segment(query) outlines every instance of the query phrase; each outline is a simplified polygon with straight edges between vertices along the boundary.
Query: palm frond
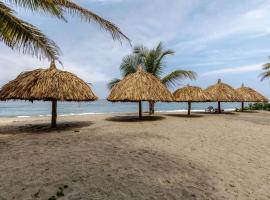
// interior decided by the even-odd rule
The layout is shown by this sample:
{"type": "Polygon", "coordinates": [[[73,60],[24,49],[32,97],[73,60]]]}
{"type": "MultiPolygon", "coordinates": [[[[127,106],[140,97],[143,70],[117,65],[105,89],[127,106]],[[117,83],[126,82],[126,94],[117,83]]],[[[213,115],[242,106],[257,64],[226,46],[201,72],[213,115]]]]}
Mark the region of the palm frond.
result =
{"type": "Polygon", "coordinates": [[[138,65],[142,64],[140,57],[136,55],[129,55],[125,57],[124,57],[120,66],[120,70],[122,71],[123,78],[124,77],[132,73],[135,73],[137,70],[138,65]]]}
{"type": "Polygon", "coordinates": [[[264,63],[262,70],[263,68],[264,72],[260,74],[261,80],[262,81],[266,79],[269,79],[270,77],[270,63],[266,63],[265,65],[264,63]]]}
{"type": "Polygon", "coordinates": [[[121,79],[118,79],[116,78],[112,80],[108,83],[107,87],[108,85],[108,89],[110,89],[111,90],[117,83],[121,81],[121,79]]]}
{"type": "Polygon", "coordinates": [[[181,70],[177,70],[172,72],[167,75],[161,80],[164,85],[166,85],[166,87],[170,87],[175,86],[182,80],[186,78],[188,78],[192,80],[195,80],[197,76],[195,72],[191,71],[181,70]]]}
{"type": "Polygon", "coordinates": [[[138,45],[134,46],[133,50],[133,54],[135,54],[139,55],[143,57],[146,57],[149,52],[149,49],[146,47],[142,45],[138,45]]]}
{"type": "Polygon", "coordinates": [[[263,70],[270,70],[270,63],[267,63],[263,65],[263,70]]]}
{"type": "Polygon", "coordinates": [[[146,58],[147,65],[146,63],[146,65],[147,71],[153,74],[157,77],[160,78],[161,74],[163,73],[163,69],[165,66],[164,60],[167,55],[173,55],[174,53],[174,51],[172,50],[164,50],[164,47],[162,42],[160,42],[155,49],[152,49],[148,54],[148,59],[146,58]]]}
{"type": "MultiPolygon", "coordinates": [[[[100,25],[101,28],[111,33],[113,39],[116,40],[122,41],[122,39],[124,39],[131,43],[131,40],[124,34],[121,31],[118,27],[109,21],[104,19],[91,11],[84,8],[76,4],[69,0],[53,0],[53,2],[57,5],[58,5],[70,14],[72,15],[76,15],[80,17],[81,17],[81,19],[86,21],[89,22],[93,21],[100,25]]],[[[45,0],[48,1],[52,1],[50,0],[45,0]]]]}
{"type": "Polygon", "coordinates": [[[58,46],[51,40],[46,37],[43,33],[34,26],[14,16],[14,11],[6,6],[0,2],[0,38],[5,44],[13,49],[16,49],[23,52],[25,54],[30,54],[40,58],[44,58],[45,57],[51,60],[58,60],[58,56],[60,55],[60,50],[58,46]]]}
{"type": "Polygon", "coordinates": [[[160,55],[157,55],[158,57],[156,60],[155,66],[157,67],[153,70],[156,71],[158,72],[156,73],[162,73],[162,68],[163,68],[165,64],[164,62],[165,56],[170,55],[174,55],[174,51],[172,50],[168,50],[161,52],[160,55]]]}
{"type": "Polygon", "coordinates": [[[159,42],[159,43],[155,49],[153,51],[157,52],[155,53],[158,54],[160,55],[163,51],[164,47],[162,42],[159,42]]]}
{"type": "Polygon", "coordinates": [[[156,62],[159,56],[155,50],[151,50],[147,55],[147,57],[145,59],[145,67],[147,72],[150,73],[159,78],[159,77],[162,73],[162,65],[160,65],[156,62]]]}
{"type": "Polygon", "coordinates": [[[53,1],[47,0],[10,0],[5,0],[5,1],[16,5],[32,11],[46,13],[50,13],[51,15],[63,20],[66,21],[65,17],[64,16],[63,10],[60,6],[56,4],[53,1]]]}
{"type": "Polygon", "coordinates": [[[175,52],[172,50],[167,50],[163,52],[162,52],[160,56],[159,57],[158,62],[163,60],[165,57],[166,56],[170,55],[174,55],[175,52]]]}
{"type": "Polygon", "coordinates": [[[270,79],[270,71],[265,71],[267,72],[264,72],[260,74],[261,80],[262,81],[264,81],[266,79],[270,79]]]}
{"type": "Polygon", "coordinates": [[[91,11],[82,7],[75,3],[69,0],[5,0],[20,6],[29,9],[33,11],[44,11],[49,13],[61,19],[65,20],[64,15],[62,14],[67,13],[74,16],[75,15],[79,16],[81,19],[86,21],[87,22],[95,22],[100,25],[100,27],[104,30],[109,32],[114,40],[119,40],[120,42],[124,39],[131,43],[131,40],[124,34],[121,31],[118,27],[109,21],[104,19],[91,11]]]}

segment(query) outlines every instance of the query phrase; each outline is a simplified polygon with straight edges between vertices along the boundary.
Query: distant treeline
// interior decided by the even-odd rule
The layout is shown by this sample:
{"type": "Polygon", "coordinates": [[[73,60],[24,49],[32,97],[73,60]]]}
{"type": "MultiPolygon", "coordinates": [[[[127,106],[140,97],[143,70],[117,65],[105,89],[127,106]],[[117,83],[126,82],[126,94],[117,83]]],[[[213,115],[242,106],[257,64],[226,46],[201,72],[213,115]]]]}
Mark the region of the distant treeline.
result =
{"type": "Polygon", "coordinates": [[[253,103],[255,104],[250,104],[246,107],[244,108],[247,110],[263,110],[270,111],[270,103],[253,103]]]}

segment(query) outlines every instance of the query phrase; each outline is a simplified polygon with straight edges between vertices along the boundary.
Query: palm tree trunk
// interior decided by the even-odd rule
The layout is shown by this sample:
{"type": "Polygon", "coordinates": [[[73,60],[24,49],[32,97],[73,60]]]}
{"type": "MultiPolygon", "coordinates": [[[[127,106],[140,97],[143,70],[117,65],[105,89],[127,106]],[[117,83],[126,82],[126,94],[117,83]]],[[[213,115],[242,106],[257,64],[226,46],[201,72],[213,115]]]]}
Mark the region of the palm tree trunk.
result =
{"type": "Polygon", "coordinates": [[[142,119],[142,103],[143,102],[139,101],[139,119],[142,119]]]}
{"type": "Polygon", "coordinates": [[[221,113],[221,102],[219,100],[218,105],[218,113],[221,113]]]}
{"type": "Polygon", "coordinates": [[[54,100],[52,102],[52,113],[51,124],[51,128],[56,128],[57,126],[57,121],[56,123],[57,119],[57,102],[58,101],[54,100]]]}
{"type": "Polygon", "coordinates": [[[150,115],[154,115],[155,111],[155,102],[153,101],[149,101],[149,113],[150,115]]]}
{"type": "Polygon", "coordinates": [[[188,116],[192,115],[191,114],[191,102],[188,102],[188,116]]]}
{"type": "Polygon", "coordinates": [[[244,102],[241,102],[242,106],[242,107],[241,111],[244,112],[244,102]]]}

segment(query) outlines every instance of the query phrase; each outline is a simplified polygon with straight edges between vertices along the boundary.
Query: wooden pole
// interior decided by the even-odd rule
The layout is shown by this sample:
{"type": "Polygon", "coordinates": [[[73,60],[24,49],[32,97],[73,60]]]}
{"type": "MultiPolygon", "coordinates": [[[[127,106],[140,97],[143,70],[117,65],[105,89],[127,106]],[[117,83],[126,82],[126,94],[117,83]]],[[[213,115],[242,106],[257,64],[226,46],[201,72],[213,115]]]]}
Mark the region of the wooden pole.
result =
{"type": "Polygon", "coordinates": [[[153,101],[149,101],[149,113],[150,115],[154,115],[155,109],[154,111],[155,102],[153,101]]]}
{"type": "Polygon", "coordinates": [[[221,103],[222,102],[218,101],[218,113],[221,113],[221,103]]]}
{"type": "Polygon", "coordinates": [[[151,114],[154,115],[155,113],[155,102],[153,100],[151,103],[151,108],[152,106],[151,110],[151,114]]]}
{"type": "Polygon", "coordinates": [[[57,102],[58,101],[54,100],[52,102],[52,113],[51,124],[51,128],[56,128],[57,126],[57,122],[56,124],[57,120],[57,102]]]}
{"type": "Polygon", "coordinates": [[[143,102],[139,101],[139,119],[142,119],[142,103],[143,102]]]}
{"type": "Polygon", "coordinates": [[[191,102],[188,102],[188,116],[190,116],[191,112],[191,102]]]}
{"type": "Polygon", "coordinates": [[[244,112],[244,102],[241,102],[242,106],[242,107],[241,111],[244,112]]]}
{"type": "Polygon", "coordinates": [[[149,115],[151,115],[151,101],[147,102],[149,103],[149,115]]]}

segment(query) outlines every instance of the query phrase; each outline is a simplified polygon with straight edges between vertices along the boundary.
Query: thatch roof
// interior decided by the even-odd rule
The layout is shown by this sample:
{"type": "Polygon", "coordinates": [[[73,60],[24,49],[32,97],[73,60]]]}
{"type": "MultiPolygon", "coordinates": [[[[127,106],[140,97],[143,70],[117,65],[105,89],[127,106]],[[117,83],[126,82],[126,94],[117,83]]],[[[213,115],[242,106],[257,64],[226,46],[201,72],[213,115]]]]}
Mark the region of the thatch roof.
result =
{"type": "Polygon", "coordinates": [[[91,89],[88,84],[78,77],[71,73],[66,71],[58,70],[53,61],[49,69],[38,69],[22,73],[15,79],[3,86],[0,92],[0,100],[8,100],[13,99],[24,100],[28,100],[32,101],[36,100],[53,101],[51,100],[66,101],[93,101],[97,99],[97,98],[93,93],[91,89]]]}
{"type": "Polygon", "coordinates": [[[241,102],[241,98],[236,91],[236,90],[227,84],[221,82],[220,78],[217,83],[214,85],[208,87],[205,91],[211,98],[211,101],[228,102],[241,102]]]}
{"type": "Polygon", "coordinates": [[[254,90],[254,89],[247,87],[243,86],[245,85],[243,83],[242,86],[240,88],[236,89],[236,90],[241,97],[242,97],[242,101],[245,102],[268,102],[268,99],[261,94],[254,90]]]}
{"type": "Polygon", "coordinates": [[[187,85],[187,86],[184,87],[177,90],[173,93],[174,99],[174,101],[181,102],[206,102],[211,100],[211,97],[207,94],[199,87],[187,85]]]}
{"type": "Polygon", "coordinates": [[[113,102],[118,101],[127,101],[131,102],[146,101],[161,101],[168,102],[173,101],[173,97],[169,90],[162,84],[160,80],[151,74],[143,71],[141,66],[139,66],[137,72],[131,74],[127,76],[113,87],[109,96],[107,99],[108,100],[113,102]]]}

